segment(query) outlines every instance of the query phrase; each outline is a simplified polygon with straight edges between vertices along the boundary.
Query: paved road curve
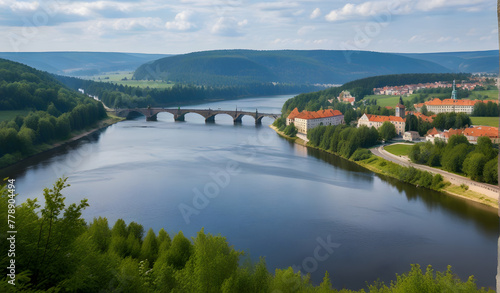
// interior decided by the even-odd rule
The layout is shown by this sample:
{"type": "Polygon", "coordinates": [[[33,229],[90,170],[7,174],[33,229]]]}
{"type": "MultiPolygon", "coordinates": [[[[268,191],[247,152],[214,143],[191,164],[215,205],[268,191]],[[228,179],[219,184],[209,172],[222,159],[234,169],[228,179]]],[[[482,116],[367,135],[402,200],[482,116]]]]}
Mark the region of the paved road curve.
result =
{"type": "Polygon", "coordinates": [[[496,200],[498,199],[499,193],[499,187],[494,185],[484,183],[480,183],[472,180],[466,177],[458,175],[442,170],[423,165],[417,164],[412,163],[408,158],[404,157],[397,156],[388,152],[384,148],[386,145],[370,149],[373,154],[387,160],[398,164],[404,166],[408,167],[409,166],[436,174],[441,174],[445,180],[449,180],[452,184],[460,186],[461,184],[465,184],[469,186],[469,189],[478,192],[496,200]]]}

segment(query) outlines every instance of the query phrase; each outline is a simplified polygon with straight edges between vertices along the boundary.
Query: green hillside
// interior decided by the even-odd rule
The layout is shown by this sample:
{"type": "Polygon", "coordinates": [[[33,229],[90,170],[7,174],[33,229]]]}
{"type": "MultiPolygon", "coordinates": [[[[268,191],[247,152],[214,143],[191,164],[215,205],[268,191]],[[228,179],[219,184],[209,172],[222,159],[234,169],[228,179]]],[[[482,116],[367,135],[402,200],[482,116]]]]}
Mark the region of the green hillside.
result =
{"type": "Polygon", "coordinates": [[[125,53],[101,52],[8,52],[0,52],[0,57],[9,60],[21,63],[40,70],[46,71],[50,73],[74,76],[88,76],[115,71],[132,71],[144,63],[169,56],[164,54],[147,54],[125,53]]]}
{"type": "Polygon", "coordinates": [[[107,116],[102,104],[87,96],[66,88],[49,74],[35,69],[22,64],[0,59],[0,168],[13,163],[48,148],[54,143],[67,139],[77,132],[84,130],[107,116]]]}
{"type": "Polygon", "coordinates": [[[403,73],[442,73],[451,71],[444,67],[428,61],[415,59],[390,53],[383,53],[360,51],[328,51],[324,50],[304,51],[284,50],[274,51],[228,50],[198,52],[164,58],[140,66],[134,73],[134,79],[143,80],[161,80],[182,83],[217,85],[230,85],[257,82],[273,82],[303,84],[311,83],[338,84],[365,77],[379,75],[403,73]]]}
{"type": "Polygon", "coordinates": [[[463,72],[474,73],[478,72],[495,73],[499,72],[499,50],[491,50],[489,51],[457,52],[432,53],[410,54],[400,54],[403,56],[433,62],[445,67],[453,72],[463,72]]]}

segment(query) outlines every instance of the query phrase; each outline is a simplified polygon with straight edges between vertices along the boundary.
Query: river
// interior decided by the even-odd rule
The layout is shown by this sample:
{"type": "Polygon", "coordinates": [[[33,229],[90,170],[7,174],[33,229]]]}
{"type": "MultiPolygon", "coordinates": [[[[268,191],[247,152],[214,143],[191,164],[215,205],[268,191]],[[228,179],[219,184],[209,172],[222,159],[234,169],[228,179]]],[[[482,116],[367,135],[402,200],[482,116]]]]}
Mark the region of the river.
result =
{"type": "MultiPolygon", "coordinates": [[[[379,176],[352,163],[321,152],[293,144],[277,135],[268,126],[273,120],[264,117],[262,126],[255,126],[253,117],[244,117],[242,125],[233,125],[231,116],[217,115],[215,124],[205,124],[203,117],[187,113],[185,122],[175,122],[171,113],[159,113],[157,122],[146,122],[144,117],[118,123],[79,142],[34,158],[0,172],[0,176],[15,178],[19,201],[42,196],[43,187],[50,187],[59,176],[66,175],[71,186],[65,192],[68,202],[76,202],[87,197],[90,205],[82,214],[88,222],[99,216],[107,217],[111,225],[119,218],[140,223],[148,230],[151,226],[156,233],[163,226],[171,236],[181,230],[187,236],[194,236],[202,227],[208,233],[224,235],[237,250],[243,250],[254,260],[264,255],[270,271],[291,266],[310,272],[314,283],[318,284],[328,269],[335,288],[361,289],[378,278],[387,282],[395,278],[395,274],[410,271],[410,264],[418,263],[425,267],[430,264],[437,270],[445,270],[448,264],[463,280],[474,274],[479,285],[494,287],[497,261],[496,255],[499,226],[497,214],[493,209],[379,176]]],[[[207,103],[188,107],[253,111],[257,108],[261,113],[278,113],[289,95],[207,103]]]]}

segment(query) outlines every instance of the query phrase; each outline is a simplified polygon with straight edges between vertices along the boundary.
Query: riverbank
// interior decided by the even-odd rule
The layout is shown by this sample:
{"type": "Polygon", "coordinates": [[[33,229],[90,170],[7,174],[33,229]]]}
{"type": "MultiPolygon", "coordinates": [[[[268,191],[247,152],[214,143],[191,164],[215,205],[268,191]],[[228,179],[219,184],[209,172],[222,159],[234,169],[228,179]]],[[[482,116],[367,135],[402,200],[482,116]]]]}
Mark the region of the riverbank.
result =
{"type": "Polygon", "coordinates": [[[108,118],[97,122],[96,124],[86,129],[79,131],[72,132],[70,138],[63,140],[56,141],[51,144],[46,144],[37,146],[35,150],[32,154],[25,156],[17,155],[19,156],[13,155],[11,160],[4,162],[0,162],[0,170],[7,168],[24,161],[35,157],[50,151],[52,151],[68,144],[79,140],[93,133],[101,130],[109,126],[124,120],[124,118],[119,117],[108,111],[108,118]]]}
{"type": "MultiPolygon", "coordinates": [[[[455,185],[448,181],[445,181],[445,186],[438,192],[449,195],[462,198],[487,206],[498,209],[498,201],[492,198],[474,191],[455,185]]],[[[355,161],[350,159],[346,159],[363,167],[375,173],[400,180],[394,175],[385,171],[383,167],[389,164],[395,164],[395,163],[388,161],[383,158],[373,155],[376,159],[371,158],[365,160],[355,161]]],[[[337,156],[335,153],[318,148],[307,144],[304,140],[295,137],[293,138],[288,136],[279,130],[274,126],[270,125],[270,126],[277,134],[286,139],[294,142],[300,145],[320,150],[327,153],[337,156]]]]}

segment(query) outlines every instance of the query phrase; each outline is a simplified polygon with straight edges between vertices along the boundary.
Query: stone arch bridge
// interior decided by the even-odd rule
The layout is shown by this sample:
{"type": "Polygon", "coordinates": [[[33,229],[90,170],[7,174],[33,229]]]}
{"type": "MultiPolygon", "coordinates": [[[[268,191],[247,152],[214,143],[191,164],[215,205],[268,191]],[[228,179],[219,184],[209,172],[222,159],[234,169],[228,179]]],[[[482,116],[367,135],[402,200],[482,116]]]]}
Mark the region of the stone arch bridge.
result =
{"type": "Polygon", "coordinates": [[[233,111],[229,110],[198,109],[184,109],[146,108],[134,108],[130,109],[116,109],[115,112],[117,116],[129,119],[135,112],[146,116],[146,121],[157,121],[157,113],[166,112],[173,114],[175,121],[185,121],[185,115],[189,113],[196,113],[204,117],[206,123],[215,122],[215,116],[219,114],[226,114],[232,117],[235,124],[242,123],[242,117],[246,115],[254,117],[255,121],[255,124],[261,124],[262,118],[267,117],[274,119],[280,118],[281,114],[259,113],[257,109],[255,112],[241,111],[237,109],[233,111]]]}

